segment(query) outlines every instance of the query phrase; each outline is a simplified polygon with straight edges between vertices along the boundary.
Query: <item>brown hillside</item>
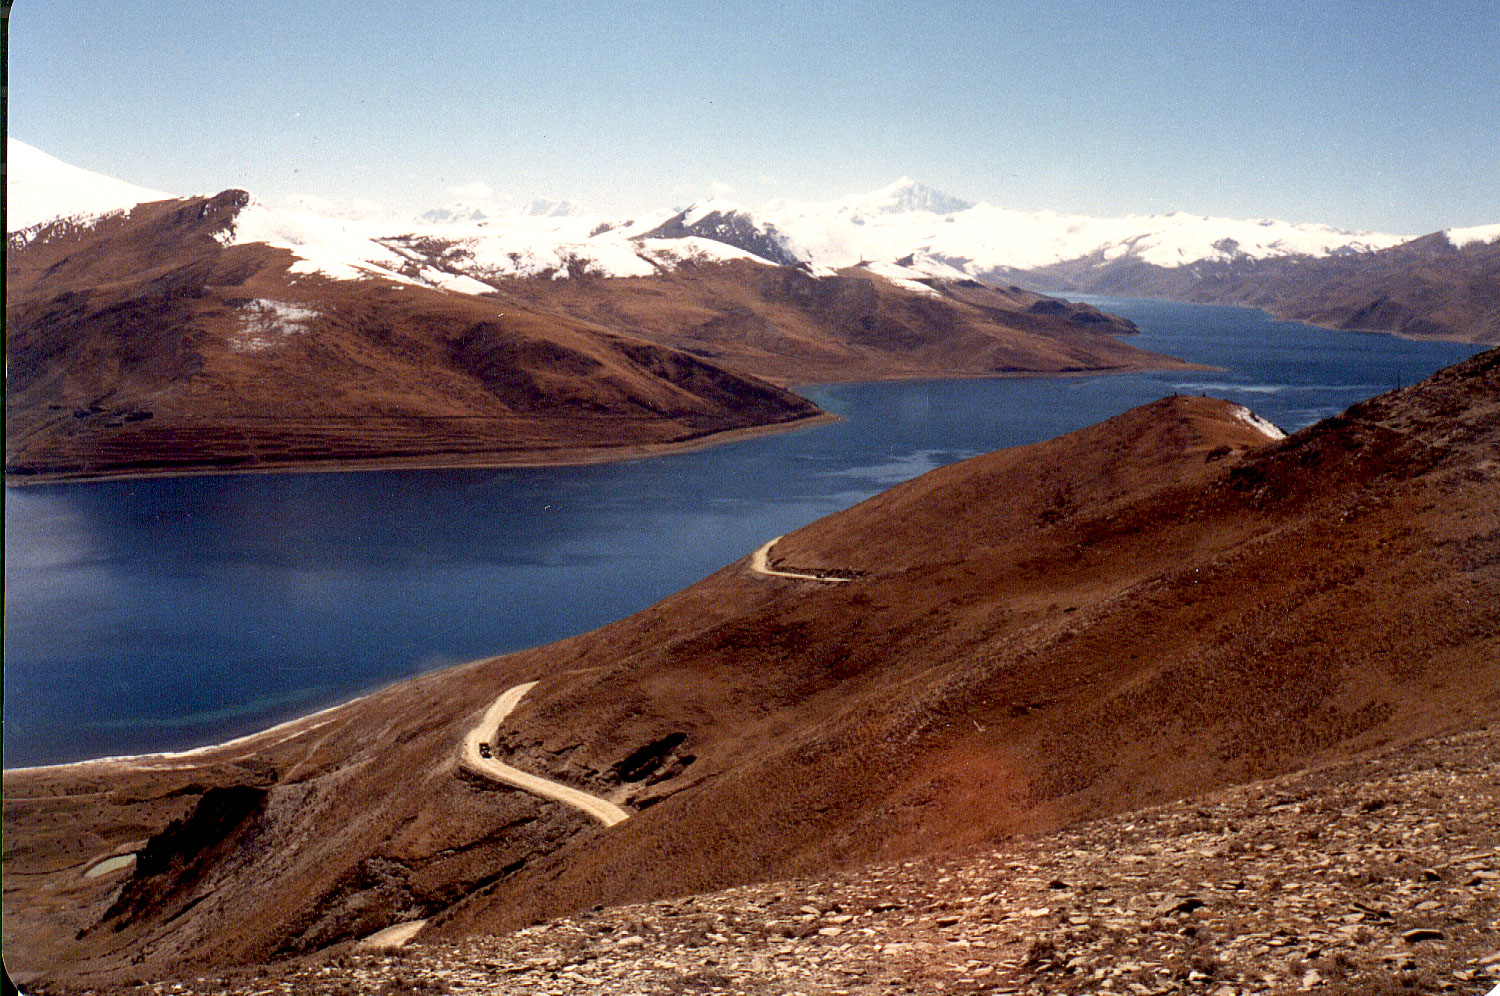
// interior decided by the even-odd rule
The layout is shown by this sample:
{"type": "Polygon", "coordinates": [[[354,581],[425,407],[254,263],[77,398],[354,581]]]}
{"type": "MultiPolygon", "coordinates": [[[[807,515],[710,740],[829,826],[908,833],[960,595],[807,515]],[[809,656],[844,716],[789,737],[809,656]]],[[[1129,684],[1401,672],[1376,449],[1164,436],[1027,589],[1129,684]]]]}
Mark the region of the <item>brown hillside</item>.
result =
{"type": "MultiPolygon", "coordinates": [[[[814,404],[769,383],[907,376],[1183,367],[1181,361],[1136,349],[1110,337],[1134,327],[1091,308],[1015,291],[949,286],[934,298],[867,276],[812,277],[797,269],[754,264],[692,265],[648,279],[606,279],[580,272],[569,279],[497,280],[495,293],[473,296],[377,278],[342,280],[291,273],[292,255],[261,245],[223,246],[217,239],[249,201],[242,190],[216,196],[148,204],[83,229],[59,224],[11,244],[7,256],[7,474],[9,479],[302,466],[477,464],[578,461],[635,455],[740,431],[800,423],[821,415],[814,404]]],[[[407,253],[427,251],[443,266],[442,246],[429,240],[402,246],[407,253]]]]}
{"type": "Polygon", "coordinates": [[[781,389],[645,340],[514,304],[380,280],[339,281],[290,273],[291,254],[258,245],[224,247],[215,239],[248,199],[231,190],[214,198],[149,204],[88,229],[45,232],[7,254],[7,474],[12,476],[244,468],[363,460],[501,462],[582,458],[816,417],[816,406],[781,389]]]}
{"type": "Polygon", "coordinates": [[[937,471],[789,536],[773,548],[772,566],[848,572],[846,584],[755,575],[745,560],[625,621],[551,646],[420,678],[275,736],[187,761],[142,761],[7,773],[5,788],[6,957],[11,967],[81,979],[184,972],[208,964],[251,963],[361,936],[406,917],[427,916],[429,939],[508,929],[553,914],[980,844],[1346,758],[1376,747],[1494,722],[1500,711],[1500,351],[1490,351],[1414,387],[1382,396],[1279,442],[1268,442],[1227,402],[1172,397],[1048,443],[997,453],[937,471]],[[541,681],[493,738],[497,756],[607,796],[635,812],[608,830],[561,806],[459,777],[456,744],[498,692],[525,680],[541,681]],[[152,855],[113,879],[81,880],[86,864],[117,849],[152,855]]]}
{"type": "Polygon", "coordinates": [[[600,278],[578,273],[568,280],[535,279],[499,281],[495,285],[502,299],[517,299],[562,315],[611,327],[780,383],[813,383],[923,376],[990,376],[1002,374],[1185,368],[1193,365],[1134,347],[1113,337],[1135,333],[1135,325],[1089,306],[973,282],[932,282],[933,297],[907,290],[855,268],[817,279],[798,267],[769,267],[747,261],[719,264],[692,264],[649,278],[600,278]]]}

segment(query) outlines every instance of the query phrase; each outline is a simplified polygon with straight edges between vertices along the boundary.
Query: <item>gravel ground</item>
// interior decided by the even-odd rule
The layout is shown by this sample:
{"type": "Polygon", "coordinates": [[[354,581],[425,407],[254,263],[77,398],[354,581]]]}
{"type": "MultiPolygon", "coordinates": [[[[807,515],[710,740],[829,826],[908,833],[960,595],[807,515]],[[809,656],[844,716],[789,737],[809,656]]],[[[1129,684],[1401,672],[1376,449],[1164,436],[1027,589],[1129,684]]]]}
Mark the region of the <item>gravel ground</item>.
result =
{"type": "Polygon", "coordinates": [[[588,912],[499,937],[474,938],[458,945],[416,943],[392,952],[338,953],[227,976],[142,985],[133,991],[157,994],[412,993],[639,994],[1136,994],[1201,993],[1216,996],[1307,992],[1342,996],[1429,993],[1483,996],[1500,986],[1500,727],[1395,749],[1369,759],[1228,790],[1206,799],[1154,808],[975,853],[862,869],[840,877],[766,884],[677,900],[588,912]]]}

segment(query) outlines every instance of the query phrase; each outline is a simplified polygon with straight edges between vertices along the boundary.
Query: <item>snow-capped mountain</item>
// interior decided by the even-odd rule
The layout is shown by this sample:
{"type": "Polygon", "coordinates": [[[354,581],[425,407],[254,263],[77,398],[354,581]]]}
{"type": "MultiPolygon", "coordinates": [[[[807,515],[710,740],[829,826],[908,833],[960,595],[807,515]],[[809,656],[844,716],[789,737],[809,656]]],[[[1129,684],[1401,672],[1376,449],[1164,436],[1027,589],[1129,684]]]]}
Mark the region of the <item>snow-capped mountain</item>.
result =
{"type": "MultiPolygon", "coordinates": [[[[1049,211],[1024,211],[954,198],[904,177],[885,188],[828,201],[774,200],[752,209],[715,196],[686,209],[627,220],[588,212],[570,201],[536,200],[522,206],[480,183],[452,190],[460,199],[403,223],[367,204],[355,212],[312,197],[271,205],[252,198],[222,235],[233,244],[260,242],[295,253],[297,271],[344,279],[378,277],[465,293],[486,293],[499,280],[529,277],[645,277],[693,262],[745,261],[801,268],[818,276],[856,266],[923,294],[931,281],[970,279],[1023,283],[1043,289],[1194,296],[1176,288],[1200,281],[1207,266],[1217,278],[1278,261],[1365,257],[1410,241],[1405,236],[1267,219],[1245,220],[1180,213],[1103,218],[1049,211]]],[[[12,233],[57,216],[88,217],[171,196],[68,166],[23,143],[10,140],[9,229],[12,233]]],[[[1448,230],[1445,240],[1457,248],[1500,239],[1500,224],[1448,230]]]]}
{"type": "Polygon", "coordinates": [[[22,231],[40,223],[64,217],[75,218],[82,222],[88,218],[132,207],[140,203],[172,198],[171,194],[138,186],[91,171],[70,165],[14,138],[7,138],[6,228],[8,233],[22,231]]]}
{"type": "Polygon", "coordinates": [[[526,216],[559,218],[580,216],[587,213],[581,206],[571,200],[563,199],[537,198],[530,201],[523,209],[521,213],[526,216]]]}
{"type": "Polygon", "coordinates": [[[868,193],[849,195],[835,202],[838,211],[852,217],[920,212],[943,215],[958,213],[974,207],[974,203],[943,193],[904,176],[892,184],[868,193]]]}
{"type": "Polygon", "coordinates": [[[1161,267],[1178,267],[1207,260],[1224,261],[1294,255],[1323,256],[1342,251],[1368,252],[1406,242],[1404,235],[1346,231],[1324,225],[1206,217],[1180,213],[1107,219],[1045,211],[1030,212],[959,201],[905,179],[880,191],[830,202],[773,201],[760,208],[746,209],[716,199],[695,205],[670,220],[660,231],[722,239],[767,256],[766,243],[772,243],[779,254],[803,262],[836,269],[873,262],[898,265],[918,276],[950,277],[954,271],[975,278],[1002,276],[1074,260],[1094,259],[1101,264],[1128,258],[1161,267]]]}
{"type": "Polygon", "coordinates": [[[564,199],[536,198],[517,209],[493,197],[480,200],[460,200],[421,212],[417,217],[418,221],[431,224],[504,223],[508,220],[518,218],[567,218],[584,216],[589,213],[576,202],[564,199]]]}
{"type": "Polygon", "coordinates": [[[419,221],[431,224],[442,224],[455,223],[459,224],[484,222],[492,216],[493,210],[481,205],[462,203],[456,203],[445,207],[428,209],[417,216],[419,221]]]}

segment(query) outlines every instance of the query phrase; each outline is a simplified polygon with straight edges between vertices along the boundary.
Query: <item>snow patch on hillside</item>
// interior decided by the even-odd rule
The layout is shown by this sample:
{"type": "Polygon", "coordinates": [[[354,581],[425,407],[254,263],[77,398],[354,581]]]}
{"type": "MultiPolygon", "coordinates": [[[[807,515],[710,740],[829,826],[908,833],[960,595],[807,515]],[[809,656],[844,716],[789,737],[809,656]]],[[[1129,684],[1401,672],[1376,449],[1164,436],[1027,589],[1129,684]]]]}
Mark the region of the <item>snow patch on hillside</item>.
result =
{"type": "Polygon", "coordinates": [[[901,288],[929,297],[939,298],[943,296],[928,284],[921,282],[919,271],[892,263],[876,261],[864,264],[863,269],[892,283],[901,288]]]}
{"type": "Polygon", "coordinates": [[[422,282],[434,287],[455,292],[473,295],[494,292],[492,286],[470,276],[451,273],[431,267],[424,267],[419,272],[419,278],[422,282]]]}
{"type": "Polygon", "coordinates": [[[309,332],[308,323],[318,315],[317,310],[270,299],[254,299],[242,306],[238,331],[229,340],[230,349],[239,352],[260,352],[281,344],[287,337],[309,332]]]}
{"type": "Polygon", "coordinates": [[[1249,408],[1242,406],[1235,406],[1234,415],[1243,423],[1273,440],[1285,439],[1286,435],[1279,427],[1252,412],[1249,408]]]}
{"type": "Polygon", "coordinates": [[[254,200],[240,211],[229,228],[218,237],[224,245],[261,244],[289,251],[299,259],[289,269],[294,273],[317,274],[340,280],[354,280],[377,277],[411,283],[416,283],[399,272],[408,262],[406,258],[376,241],[378,224],[302,211],[274,209],[259,200],[254,200]]]}
{"type": "Polygon", "coordinates": [[[434,244],[442,244],[441,258],[445,266],[463,271],[483,280],[545,276],[555,279],[568,279],[573,271],[609,276],[648,276],[657,272],[655,267],[636,252],[632,243],[614,231],[591,239],[587,231],[569,231],[570,226],[521,226],[505,229],[488,226],[481,228],[445,230],[436,228],[426,229],[418,233],[434,244]]]}
{"type": "Polygon", "coordinates": [[[670,268],[682,263],[714,263],[741,260],[754,262],[766,265],[774,265],[770,261],[743,249],[705,238],[690,236],[677,239],[650,238],[638,240],[641,253],[648,258],[670,268]]]}

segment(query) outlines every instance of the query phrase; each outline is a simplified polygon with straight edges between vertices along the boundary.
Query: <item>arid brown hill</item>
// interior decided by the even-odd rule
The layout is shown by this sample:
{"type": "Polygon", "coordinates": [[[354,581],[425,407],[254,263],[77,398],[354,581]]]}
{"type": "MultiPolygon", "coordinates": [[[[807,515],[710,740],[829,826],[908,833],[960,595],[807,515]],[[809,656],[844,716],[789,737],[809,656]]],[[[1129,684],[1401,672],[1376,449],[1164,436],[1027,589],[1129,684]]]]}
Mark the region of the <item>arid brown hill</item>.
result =
{"type": "MultiPolygon", "coordinates": [[[[1183,363],[1125,345],[1110,336],[1134,328],[1094,309],[1030,295],[961,287],[929,293],[866,276],[812,277],[799,270],[749,263],[688,265],[653,279],[497,280],[495,293],[466,294],[375,275],[348,281],[295,271],[291,253],[261,244],[224,245],[221,237],[248,203],[248,194],[230,190],[215,197],[149,203],[85,227],[63,222],[13,238],[7,254],[7,472],[8,479],[296,466],[557,462],[635,455],[737,431],[794,424],[821,415],[815,405],[764,379],[839,380],[900,376],[1183,367],[1183,363]]],[[[442,266],[441,247],[429,240],[400,247],[412,258],[430,250],[442,266]]]]}
{"type": "Polygon", "coordinates": [[[720,264],[688,263],[650,278],[534,279],[496,283],[502,297],[515,294],[534,305],[579,320],[606,325],[778,383],[799,384],[895,378],[1185,368],[1192,365],[1140,349],[1113,337],[1137,332],[1135,324],[1087,305],[972,281],[931,282],[930,293],[914,292],[854,267],[832,276],[815,277],[797,266],[772,267],[741,261],[720,264]]]}
{"type": "Polygon", "coordinates": [[[216,239],[248,201],[244,192],[228,191],[213,198],[153,203],[81,230],[57,224],[7,254],[7,472],[8,476],[246,468],[355,460],[491,461],[578,458],[592,451],[676,443],[728,431],[816,417],[816,406],[777,387],[628,335],[485,298],[376,279],[342,281],[289,272],[291,254],[256,244],[225,247],[216,239]]]}
{"type": "Polygon", "coordinates": [[[1491,344],[1500,343],[1500,242],[1474,243],[1456,249],[1441,231],[1379,252],[1343,252],[1325,257],[1294,256],[1197,263],[1175,268],[1157,267],[1130,256],[1114,263],[1097,256],[1007,276],[1049,290],[1168,298],[1200,303],[1243,305],[1263,309],[1277,316],[1333,328],[1387,332],[1415,338],[1444,339],[1491,344]]]}
{"type": "Polygon", "coordinates": [[[1371,748],[1494,722],[1500,709],[1500,354],[1492,350],[1415,386],[1366,402],[1280,442],[1269,439],[1235,405],[1203,398],[1170,397],[1069,436],[943,468],[782,539],[771,551],[771,566],[841,573],[843,584],[766,576],[742,561],[620,623],[550,646],[418,678],[257,741],[186,758],[96,763],[5,776],[5,953],[11,969],[75,980],[164,975],[308,952],[422,915],[428,938],[503,930],[568,910],[696,891],[983,843],[1358,755],[1371,748]],[[497,757],[611,797],[635,814],[607,830],[571,810],[459,775],[458,742],[502,690],[531,679],[540,682],[492,737],[497,757]],[[85,867],[118,850],[139,852],[134,871],[83,879],[85,867]]]}

